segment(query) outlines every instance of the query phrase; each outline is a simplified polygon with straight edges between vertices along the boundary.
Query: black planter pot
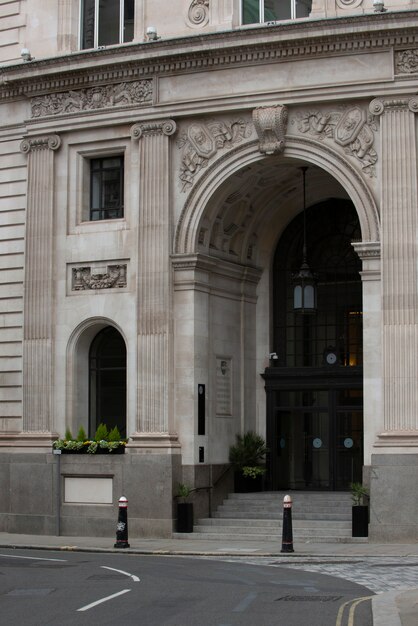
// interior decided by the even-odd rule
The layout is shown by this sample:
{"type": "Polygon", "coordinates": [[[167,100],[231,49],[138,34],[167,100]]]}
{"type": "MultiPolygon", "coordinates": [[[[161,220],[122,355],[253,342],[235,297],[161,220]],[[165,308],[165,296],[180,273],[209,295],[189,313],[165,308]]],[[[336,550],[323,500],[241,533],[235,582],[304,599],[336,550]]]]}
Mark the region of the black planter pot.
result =
{"type": "Polygon", "coordinates": [[[177,532],[182,533],[189,533],[193,532],[193,503],[177,503],[177,532]]]}
{"type": "Polygon", "coordinates": [[[368,506],[364,505],[358,506],[352,506],[352,537],[368,537],[368,506]]]}
{"type": "Polygon", "coordinates": [[[245,476],[240,472],[234,472],[234,489],[235,493],[245,493],[258,492],[262,491],[263,477],[264,476],[260,475],[255,478],[245,476]]]}

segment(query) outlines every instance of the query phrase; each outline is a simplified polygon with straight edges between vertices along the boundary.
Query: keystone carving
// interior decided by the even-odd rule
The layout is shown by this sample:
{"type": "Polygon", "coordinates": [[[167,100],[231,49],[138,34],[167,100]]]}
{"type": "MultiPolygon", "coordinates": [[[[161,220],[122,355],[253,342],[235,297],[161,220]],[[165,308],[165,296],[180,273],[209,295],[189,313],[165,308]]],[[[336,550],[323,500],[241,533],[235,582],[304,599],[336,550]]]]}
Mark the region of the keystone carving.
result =
{"type": "Polygon", "coordinates": [[[278,154],[283,152],[285,147],[285,134],[287,129],[288,113],[287,107],[283,105],[275,105],[256,108],[253,112],[253,121],[260,142],[259,146],[260,152],[267,154],[278,154]]]}
{"type": "Polygon", "coordinates": [[[224,149],[229,149],[251,135],[252,130],[248,123],[241,119],[231,123],[212,121],[206,123],[196,122],[190,125],[187,131],[182,134],[177,142],[178,148],[182,149],[182,153],[179,179],[181,180],[183,192],[192,186],[196,175],[204,168],[208,165],[209,161],[215,157],[219,150],[224,149]]]}
{"type": "Polygon", "coordinates": [[[354,157],[360,162],[363,172],[370,177],[375,177],[375,167],[378,157],[374,147],[374,133],[377,129],[373,116],[374,112],[370,109],[370,115],[357,106],[340,111],[323,112],[319,111],[311,111],[299,114],[296,120],[298,130],[302,133],[309,133],[321,141],[332,140],[344,149],[344,152],[354,157]]]}
{"type": "Polygon", "coordinates": [[[93,290],[97,290],[115,288],[123,288],[127,286],[127,281],[126,277],[127,267],[126,263],[121,265],[108,265],[104,267],[99,267],[83,266],[72,269],[72,291],[93,290]]]}
{"type": "Polygon", "coordinates": [[[153,84],[151,79],[102,86],[51,94],[33,98],[31,102],[31,113],[33,118],[72,113],[90,110],[96,110],[116,106],[145,105],[152,102],[153,92],[153,84]]]}

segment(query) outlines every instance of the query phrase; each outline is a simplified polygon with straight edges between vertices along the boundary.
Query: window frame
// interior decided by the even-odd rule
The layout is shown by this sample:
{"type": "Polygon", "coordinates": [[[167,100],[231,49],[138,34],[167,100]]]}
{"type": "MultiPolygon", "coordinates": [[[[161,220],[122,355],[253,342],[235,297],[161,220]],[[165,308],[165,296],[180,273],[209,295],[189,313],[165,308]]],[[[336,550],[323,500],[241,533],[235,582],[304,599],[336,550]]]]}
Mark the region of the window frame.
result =
{"type": "Polygon", "coordinates": [[[87,157],[89,174],[88,179],[88,215],[86,215],[88,222],[99,222],[124,219],[125,213],[125,158],[124,154],[107,154],[87,157]],[[103,162],[112,159],[120,159],[120,165],[118,169],[119,173],[119,186],[120,204],[118,208],[106,208],[103,204],[103,173],[107,169],[103,166],[103,162]],[[93,208],[93,177],[95,172],[100,174],[100,206],[97,208],[93,208]],[[116,210],[120,213],[115,217],[105,216],[105,213],[116,210]],[[97,169],[93,169],[93,162],[102,162],[97,169]],[[96,220],[92,216],[93,212],[99,212],[100,216],[96,220]]]}
{"type": "MultiPolygon", "coordinates": [[[[83,45],[84,33],[84,8],[85,0],[80,0],[79,5],[79,13],[80,17],[79,24],[79,49],[84,50],[95,49],[100,47],[104,47],[108,45],[120,45],[124,43],[128,43],[134,39],[134,32],[132,39],[128,41],[124,41],[124,37],[125,21],[124,17],[125,9],[125,0],[119,0],[119,39],[118,43],[108,44],[99,44],[99,4],[100,0],[94,0],[94,36],[93,34],[94,43],[92,47],[83,45]]],[[[135,15],[135,1],[134,3],[134,17],[135,15]]]]}
{"type": "MultiPolygon", "coordinates": [[[[244,23],[243,21],[244,7],[243,7],[245,0],[240,0],[240,22],[241,26],[249,26],[252,24],[265,24],[270,22],[270,20],[264,20],[264,0],[259,0],[259,12],[260,18],[259,22],[248,23],[244,23]]],[[[302,19],[304,18],[297,18],[296,13],[296,4],[297,0],[289,0],[290,4],[291,11],[291,15],[290,20],[302,19]]],[[[286,20],[273,20],[276,21],[288,21],[286,20]]]]}

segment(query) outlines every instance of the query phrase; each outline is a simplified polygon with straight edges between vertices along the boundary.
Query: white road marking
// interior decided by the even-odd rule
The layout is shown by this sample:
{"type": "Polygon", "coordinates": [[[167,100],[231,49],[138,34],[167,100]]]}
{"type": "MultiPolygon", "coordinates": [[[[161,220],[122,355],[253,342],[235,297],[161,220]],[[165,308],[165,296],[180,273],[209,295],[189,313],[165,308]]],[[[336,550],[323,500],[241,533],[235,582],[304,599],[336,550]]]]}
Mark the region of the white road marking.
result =
{"type": "Polygon", "coordinates": [[[231,611],[236,612],[245,612],[246,610],[249,606],[255,599],[257,597],[257,593],[250,593],[231,611]]]}
{"type": "Polygon", "coordinates": [[[106,597],[96,601],[92,603],[81,608],[77,609],[77,611],[86,611],[100,604],[110,600],[119,596],[127,593],[131,591],[130,589],[126,589],[119,592],[106,597]]]}
{"type": "Polygon", "coordinates": [[[140,579],[136,576],[122,570],[117,569],[110,567],[105,566],[101,566],[102,568],[114,571],[120,573],[129,577],[131,577],[134,582],[140,582],[140,579]]]}
{"type": "Polygon", "coordinates": [[[37,557],[21,556],[5,554],[0,554],[0,557],[13,558],[27,559],[34,560],[49,561],[62,562],[66,562],[68,561],[63,559],[45,558],[37,557]]]}

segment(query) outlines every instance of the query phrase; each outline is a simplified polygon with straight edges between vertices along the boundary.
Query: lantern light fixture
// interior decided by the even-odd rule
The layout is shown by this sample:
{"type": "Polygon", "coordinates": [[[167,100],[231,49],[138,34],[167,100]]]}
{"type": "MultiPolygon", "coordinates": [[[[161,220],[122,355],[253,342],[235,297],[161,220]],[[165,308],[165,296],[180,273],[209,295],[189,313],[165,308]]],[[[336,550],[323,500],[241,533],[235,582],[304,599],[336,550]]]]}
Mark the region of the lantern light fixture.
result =
{"type": "Polygon", "coordinates": [[[302,174],[303,204],[303,246],[302,263],[298,272],[293,275],[293,308],[295,313],[307,315],[315,314],[317,309],[317,293],[315,276],[311,271],[307,262],[306,226],[306,176],[307,166],[300,167],[302,174]]]}

